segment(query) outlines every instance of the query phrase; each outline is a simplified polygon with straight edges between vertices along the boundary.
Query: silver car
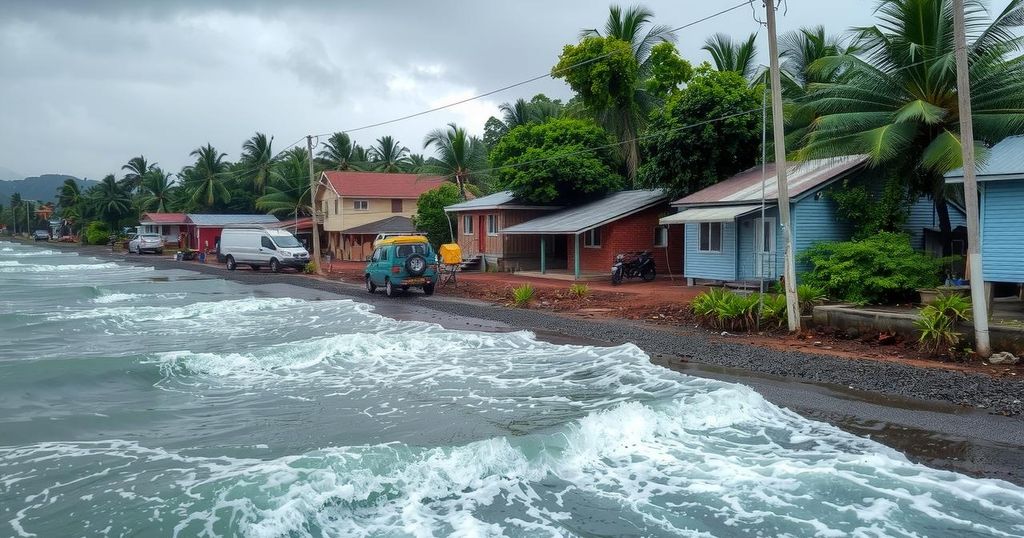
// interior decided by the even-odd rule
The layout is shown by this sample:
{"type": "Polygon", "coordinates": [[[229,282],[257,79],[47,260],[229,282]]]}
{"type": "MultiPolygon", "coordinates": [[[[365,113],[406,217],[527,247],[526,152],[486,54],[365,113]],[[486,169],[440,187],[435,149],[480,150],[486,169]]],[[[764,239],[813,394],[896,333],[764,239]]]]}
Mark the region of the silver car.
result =
{"type": "Polygon", "coordinates": [[[144,252],[153,252],[159,255],[163,253],[164,242],[162,236],[159,234],[144,233],[138,235],[129,242],[128,247],[128,252],[140,254],[144,252]]]}

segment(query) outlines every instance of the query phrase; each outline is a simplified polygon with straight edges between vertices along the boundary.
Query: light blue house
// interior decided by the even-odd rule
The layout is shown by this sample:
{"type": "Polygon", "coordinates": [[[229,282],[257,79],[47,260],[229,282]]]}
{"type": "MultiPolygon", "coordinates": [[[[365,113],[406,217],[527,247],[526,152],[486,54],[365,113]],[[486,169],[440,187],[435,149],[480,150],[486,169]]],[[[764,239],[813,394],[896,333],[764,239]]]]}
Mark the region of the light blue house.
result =
{"type": "MultiPolygon", "coordinates": [[[[685,235],[683,268],[687,281],[744,282],[779,279],[783,273],[784,239],[779,220],[776,168],[773,163],[764,168],[757,166],[675,202],[680,211],[660,220],[662,225],[685,224],[685,235]]],[[[794,226],[794,249],[798,255],[816,242],[849,240],[854,227],[837,216],[837,204],[826,194],[829,187],[842,180],[865,181],[860,173],[867,165],[867,156],[846,156],[788,164],[787,176],[791,215],[794,226]]],[[[939,225],[931,199],[923,198],[912,206],[906,227],[916,247],[924,250],[927,231],[939,225]]],[[[963,210],[950,205],[950,214],[954,228],[964,222],[963,210]]],[[[807,269],[798,262],[798,274],[807,269]]]]}
{"type": "MultiPolygon", "coordinates": [[[[992,147],[988,156],[976,169],[980,206],[979,211],[982,263],[985,279],[989,282],[1024,283],[1024,136],[1008,138],[992,147]]],[[[948,183],[963,183],[963,170],[957,170],[946,175],[948,183]]]]}

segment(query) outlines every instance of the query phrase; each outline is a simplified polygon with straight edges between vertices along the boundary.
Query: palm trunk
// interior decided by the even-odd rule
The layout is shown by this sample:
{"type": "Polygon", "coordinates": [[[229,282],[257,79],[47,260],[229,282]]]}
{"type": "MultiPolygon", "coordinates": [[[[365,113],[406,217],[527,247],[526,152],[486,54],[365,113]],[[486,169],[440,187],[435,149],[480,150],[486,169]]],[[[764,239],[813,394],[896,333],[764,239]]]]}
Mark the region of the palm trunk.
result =
{"type": "Polygon", "coordinates": [[[462,201],[466,201],[467,199],[464,180],[461,174],[456,174],[456,181],[459,188],[462,201]]]}

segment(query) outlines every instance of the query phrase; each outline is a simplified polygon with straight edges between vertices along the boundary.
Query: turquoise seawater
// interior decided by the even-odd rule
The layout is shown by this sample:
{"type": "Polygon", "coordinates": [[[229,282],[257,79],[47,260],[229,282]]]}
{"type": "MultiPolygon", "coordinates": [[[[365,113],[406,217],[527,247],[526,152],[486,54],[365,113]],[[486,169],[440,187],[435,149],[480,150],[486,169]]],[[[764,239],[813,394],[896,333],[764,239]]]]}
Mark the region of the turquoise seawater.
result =
{"type": "Polygon", "coordinates": [[[0,242],[0,536],[724,536],[1024,536],[1024,489],[1002,481],[977,479],[912,463],[896,451],[772,405],[747,387],[683,375],[654,365],[632,344],[607,348],[546,344],[527,332],[498,334],[447,330],[434,324],[392,320],[355,301],[278,297],[257,288],[191,273],[120,265],[57,250],[0,242]]]}

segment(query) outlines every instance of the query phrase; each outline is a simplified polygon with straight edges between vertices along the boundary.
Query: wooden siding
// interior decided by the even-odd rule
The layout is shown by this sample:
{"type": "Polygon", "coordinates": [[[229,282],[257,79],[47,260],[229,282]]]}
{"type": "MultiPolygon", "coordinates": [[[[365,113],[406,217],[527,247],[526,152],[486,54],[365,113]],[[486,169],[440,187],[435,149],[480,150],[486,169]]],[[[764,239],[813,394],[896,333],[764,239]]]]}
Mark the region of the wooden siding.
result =
{"type": "Polygon", "coordinates": [[[733,281],[737,279],[737,228],[735,223],[722,223],[722,252],[712,253],[698,251],[698,223],[687,223],[685,229],[684,276],[688,278],[733,281]]]}
{"type": "Polygon", "coordinates": [[[982,185],[981,218],[983,267],[986,281],[999,282],[1024,283],[1024,205],[1024,180],[989,181],[982,185]]]}

